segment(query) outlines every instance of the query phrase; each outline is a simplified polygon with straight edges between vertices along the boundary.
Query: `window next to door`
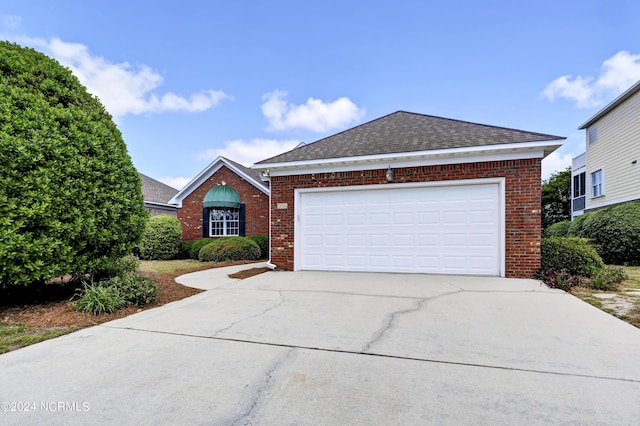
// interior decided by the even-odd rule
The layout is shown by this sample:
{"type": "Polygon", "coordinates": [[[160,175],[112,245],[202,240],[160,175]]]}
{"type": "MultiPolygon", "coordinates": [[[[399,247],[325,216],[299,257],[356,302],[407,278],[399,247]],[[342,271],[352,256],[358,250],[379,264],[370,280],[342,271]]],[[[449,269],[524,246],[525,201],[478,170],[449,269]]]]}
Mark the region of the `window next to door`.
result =
{"type": "Polygon", "coordinates": [[[604,174],[602,169],[601,169],[591,173],[591,198],[599,197],[604,195],[604,174]]]}

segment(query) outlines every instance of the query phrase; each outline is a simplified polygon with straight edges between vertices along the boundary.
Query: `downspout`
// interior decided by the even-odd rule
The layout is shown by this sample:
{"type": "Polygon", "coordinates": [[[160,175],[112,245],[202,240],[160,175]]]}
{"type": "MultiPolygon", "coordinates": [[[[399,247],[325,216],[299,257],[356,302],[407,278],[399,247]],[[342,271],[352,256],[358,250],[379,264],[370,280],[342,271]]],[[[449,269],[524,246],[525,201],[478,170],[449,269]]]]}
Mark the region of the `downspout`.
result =
{"type": "Polygon", "coordinates": [[[276,270],[278,266],[271,262],[272,244],[272,217],[271,190],[272,192],[271,180],[269,170],[267,170],[262,174],[268,179],[269,185],[269,242],[269,259],[265,265],[272,270],[276,270]]]}

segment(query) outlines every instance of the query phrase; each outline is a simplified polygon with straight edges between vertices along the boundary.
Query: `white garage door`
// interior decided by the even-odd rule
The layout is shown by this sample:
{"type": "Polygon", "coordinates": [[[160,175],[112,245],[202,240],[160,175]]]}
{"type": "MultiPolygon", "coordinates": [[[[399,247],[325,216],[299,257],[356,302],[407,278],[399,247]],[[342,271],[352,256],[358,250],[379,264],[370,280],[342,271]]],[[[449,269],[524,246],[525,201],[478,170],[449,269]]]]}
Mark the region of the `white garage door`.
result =
{"type": "Polygon", "coordinates": [[[387,185],[383,188],[369,188],[355,190],[335,189],[328,191],[299,192],[296,231],[296,269],[308,270],[360,271],[485,275],[501,276],[502,225],[499,183],[426,186],[387,185]]]}

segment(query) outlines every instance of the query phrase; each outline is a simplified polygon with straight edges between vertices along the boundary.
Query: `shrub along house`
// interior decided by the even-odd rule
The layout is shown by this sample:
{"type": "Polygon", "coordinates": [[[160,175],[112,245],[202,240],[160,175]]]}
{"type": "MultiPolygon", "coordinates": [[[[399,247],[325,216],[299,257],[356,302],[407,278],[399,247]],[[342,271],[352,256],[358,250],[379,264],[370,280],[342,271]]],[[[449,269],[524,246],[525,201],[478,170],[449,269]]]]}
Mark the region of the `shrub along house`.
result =
{"type": "Polygon", "coordinates": [[[170,203],[177,205],[178,215],[182,228],[182,240],[187,241],[194,241],[204,237],[268,235],[269,195],[268,182],[262,181],[260,173],[223,157],[218,157],[201,172],[171,199],[170,203]]]}
{"type": "Polygon", "coordinates": [[[531,277],[540,268],[541,216],[541,160],[562,145],[562,137],[399,111],[257,163],[253,167],[270,177],[271,187],[270,263],[284,270],[368,271],[531,277]]]}

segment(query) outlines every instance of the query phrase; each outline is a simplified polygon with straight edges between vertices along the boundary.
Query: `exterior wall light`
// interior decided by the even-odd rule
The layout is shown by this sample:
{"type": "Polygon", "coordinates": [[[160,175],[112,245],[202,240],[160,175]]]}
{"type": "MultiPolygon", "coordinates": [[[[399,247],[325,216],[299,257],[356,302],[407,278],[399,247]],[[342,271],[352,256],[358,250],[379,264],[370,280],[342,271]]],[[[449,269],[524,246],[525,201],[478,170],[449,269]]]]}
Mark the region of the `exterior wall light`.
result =
{"type": "Polygon", "coordinates": [[[390,166],[390,164],[386,172],[386,180],[387,182],[391,182],[393,181],[393,177],[394,173],[390,166]]]}

